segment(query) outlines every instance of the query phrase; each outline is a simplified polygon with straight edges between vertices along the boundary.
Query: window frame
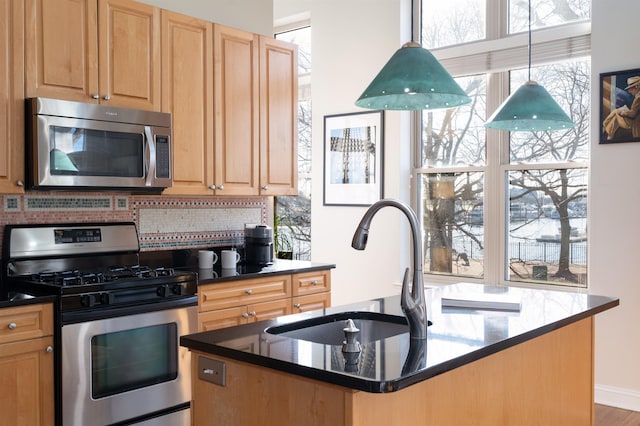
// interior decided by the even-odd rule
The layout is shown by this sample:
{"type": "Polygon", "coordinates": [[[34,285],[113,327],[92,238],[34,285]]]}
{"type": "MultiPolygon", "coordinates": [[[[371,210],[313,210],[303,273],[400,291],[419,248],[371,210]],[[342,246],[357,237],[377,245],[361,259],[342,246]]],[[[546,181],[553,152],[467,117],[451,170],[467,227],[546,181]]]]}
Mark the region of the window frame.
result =
{"type": "MultiPolygon", "coordinates": [[[[589,169],[589,160],[530,164],[511,164],[509,156],[509,132],[486,129],[485,149],[486,161],[484,165],[423,167],[421,160],[422,111],[411,112],[412,130],[411,134],[412,154],[412,205],[419,217],[423,214],[421,195],[423,191],[421,175],[425,174],[483,172],[485,177],[483,196],[484,214],[484,239],[485,253],[483,259],[483,277],[478,278],[451,274],[436,274],[424,271],[425,281],[436,284],[444,284],[463,281],[484,283],[488,282],[514,286],[534,286],[544,288],[578,288],[548,281],[537,283],[526,281],[512,281],[508,279],[508,186],[507,177],[509,172],[528,169],[573,169],[582,168],[589,169]]],[[[462,44],[433,49],[432,53],[455,78],[476,74],[485,74],[487,79],[487,116],[494,112],[510,94],[510,70],[527,67],[529,52],[527,32],[508,34],[508,0],[486,0],[486,39],[462,44]]],[[[572,59],[591,57],[591,20],[584,20],[567,24],[532,30],[531,67],[572,59]]],[[[422,0],[414,4],[413,17],[414,38],[420,39],[421,29],[420,13],[422,7],[422,0]]]]}

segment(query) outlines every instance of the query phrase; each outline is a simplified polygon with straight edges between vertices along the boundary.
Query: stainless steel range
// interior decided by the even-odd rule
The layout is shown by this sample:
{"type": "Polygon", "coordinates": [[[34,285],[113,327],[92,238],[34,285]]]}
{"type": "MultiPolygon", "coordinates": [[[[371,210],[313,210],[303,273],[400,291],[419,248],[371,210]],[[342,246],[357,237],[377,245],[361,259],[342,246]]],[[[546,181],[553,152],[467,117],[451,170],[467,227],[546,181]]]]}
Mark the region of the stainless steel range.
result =
{"type": "Polygon", "coordinates": [[[179,336],[197,331],[197,278],[195,274],[166,267],[152,268],[139,265],[139,246],[136,226],[132,223],[103,223],[99,224],[81,224],[9,225],[5,227],[2,263],[4,281],[10,289],[33,295],[57,295],[56,321],[56,423],[64,425],[120,424],[189,425],[190,379],[190,353],[179,345],[179,336]]]}

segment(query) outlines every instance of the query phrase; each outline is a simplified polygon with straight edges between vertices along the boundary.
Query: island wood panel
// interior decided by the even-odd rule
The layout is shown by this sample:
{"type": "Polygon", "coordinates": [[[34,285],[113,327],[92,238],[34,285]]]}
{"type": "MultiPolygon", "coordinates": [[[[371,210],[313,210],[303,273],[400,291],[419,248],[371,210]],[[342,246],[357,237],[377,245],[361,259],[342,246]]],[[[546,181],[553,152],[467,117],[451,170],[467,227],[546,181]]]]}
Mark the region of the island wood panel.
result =
{"type": "Polygon", "coordinates": [[[358,391],[225,358],[195,352],[192,360],[193,378],[198,377],[198,356],[224,360],[227,370],[227,386],[222,387],[200,380],[193,380],[193,423],[199,426],[225,424],[264,425],[299,424],[312,425],[354,425],[361,426],[398,424],[504,426],[515,425],[593,425],[594,414],[593,393],[593,318],[590,317],[396,392],[380,394],[358,391]]]}

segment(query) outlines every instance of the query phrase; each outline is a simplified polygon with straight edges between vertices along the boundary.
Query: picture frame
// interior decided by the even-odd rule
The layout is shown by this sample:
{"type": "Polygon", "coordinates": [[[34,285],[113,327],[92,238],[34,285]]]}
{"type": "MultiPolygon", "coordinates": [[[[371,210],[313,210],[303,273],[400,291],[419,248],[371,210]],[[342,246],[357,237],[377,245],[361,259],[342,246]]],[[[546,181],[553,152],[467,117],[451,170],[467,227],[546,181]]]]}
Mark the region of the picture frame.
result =
{"type": "Polygon", "coordinates": [[[635,96],[628,91],[628,87],[635,77],[640,79],[640,68],[600,74],[600,114],[599,119],[600,123],[599,144],[634,142],[640,142],[640,110],[635,118],[627,116],[640,108],[640,96],[635,96]],[[630,110],[621,114],[613,111],[623,111],[626,109],[630,110]]]}
{"type": "Polygon", "coordinates": [[[324,170],[323,175],[324,181],[323,206],[369,206],[383,197],[384,191],[383,181],[384,177],[384,111],[380,110],[329,115],[324,116],[324,170]]]}

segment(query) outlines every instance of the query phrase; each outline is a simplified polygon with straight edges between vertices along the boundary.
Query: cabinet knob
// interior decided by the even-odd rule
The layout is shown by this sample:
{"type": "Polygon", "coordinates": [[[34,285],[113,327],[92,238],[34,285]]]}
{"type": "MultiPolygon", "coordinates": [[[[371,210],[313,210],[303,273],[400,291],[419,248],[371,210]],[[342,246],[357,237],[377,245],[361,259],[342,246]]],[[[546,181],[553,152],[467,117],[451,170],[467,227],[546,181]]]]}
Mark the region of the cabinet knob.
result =
{"type": "Polygon", "coordinates": [[[251,311],[250,310],[249,315],[254,317],[256,316],[256,312],[255,311],[251,311]]]}
{"type": "Polygon", "coordinates": [[[296,303],[292,306],[295,306],[293,307],[299,309],[301,308],[301,304],[300,303],[296,303]]]}
{"type": "Polygon", "coordinates": [[[24,181],[20,180],[19,179],[16,183],[17,186],[20,187],[24,187],[25,183],[24,185],[24,181]]]}
{"type": "Polygon", "coordinates": [[[91,95],[92,100],[93,99],[97,99],[95,100],[99,99],[99,94],[97,93],[95,93],[91,95]]]}
{"type": "Polygon", "coordinates": [[[317,285],[318,283],[318,281],[316,280],[312,280],[310,284],[313,286],[317,285]]]}
{"type": "Polygon", "coordinates": [[[215,185],[211,185],[207,187],[211,190],[214,191],[216,190],[216,186],[215,185]]]}
{"type": "Polygon", "coordinates": [[[220,185],[216,188],[219,190],[223,190],[224,189],[224,185],[220,185]]]}
{"type": "Polygon", "coordinates": [[[14,322],[12,322],[8,324],[8,329],[13,330],[17,328],[17,324],[14,322]]]}
{"type": "Polygon", "coordinates": [[[246,319],[247,318],[250,316],[246,313],[242,313],[241,316],[246,319]]]}
{"type": "Polygon", "coordinates": [[[53,351],[53,347],[51,346],[47,346],[45,350],[48,353],[52,353],[53,351]]]}
{"type": "Polygon", "coordinates": [[[268,190],[268,186],[266,185],[264,185],[260,188],[264,191],[267,191],[268,190]]]}
{"type": "Polygon", "coordinates": [[[245,292],[247,295],[251,295],[253,291],[250,289],[246,289],[245,292]]]}
{"type": "Polygon", "coordinates": [[[104,95],[103,98],[103,100],[108,101],[110,100],[110,95],[104,95]]]}

